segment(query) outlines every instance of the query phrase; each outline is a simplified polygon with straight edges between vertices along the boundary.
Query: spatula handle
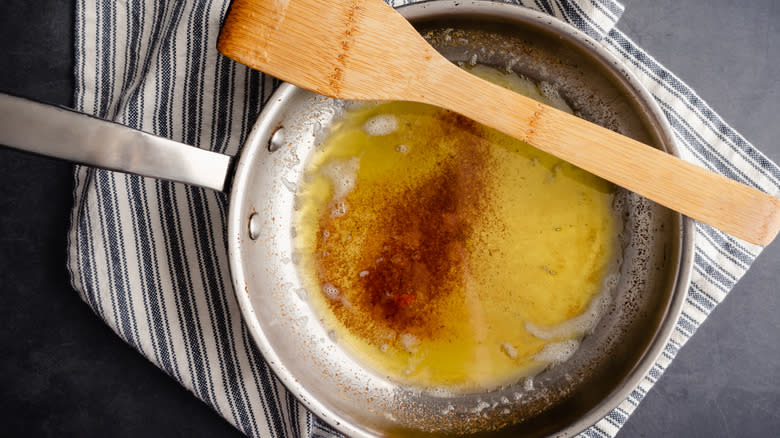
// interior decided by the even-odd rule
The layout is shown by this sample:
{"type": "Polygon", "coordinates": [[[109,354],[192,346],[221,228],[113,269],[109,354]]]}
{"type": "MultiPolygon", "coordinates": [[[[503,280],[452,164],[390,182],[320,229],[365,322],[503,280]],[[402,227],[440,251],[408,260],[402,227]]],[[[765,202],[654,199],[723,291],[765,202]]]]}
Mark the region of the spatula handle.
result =
{"type": "Polygon", "coordinates": [[[425,87],[429,102],[450,109],[491,127],[523,140],[534,146],[614,183],[637,193],[667,207],[754,244],[768,245],[780,230],[780,200],[774,197],[599,126],[487,82],[452,65],[445,68],[446,76],[425,87]],[[479,90],[479,96],[475,96],[475,90],[479,90]]]}

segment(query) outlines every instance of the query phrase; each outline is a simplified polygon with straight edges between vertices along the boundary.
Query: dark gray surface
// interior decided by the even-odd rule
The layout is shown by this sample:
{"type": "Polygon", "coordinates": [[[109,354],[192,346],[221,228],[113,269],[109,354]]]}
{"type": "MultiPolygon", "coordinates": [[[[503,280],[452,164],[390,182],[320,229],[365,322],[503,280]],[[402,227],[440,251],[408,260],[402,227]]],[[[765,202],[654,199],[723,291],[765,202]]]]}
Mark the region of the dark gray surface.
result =
{"type": "MultiPolygon", "coordinates": [[[[241,436],[233,427],[124,343],[90,311],[70,286],[65,265],[68,216],[72,203],[72,165],[26,155],[2,149],[0,153],[0,436],[241,436]]],[[[0,90],[45,101],[69,105],[73,99],[72,42],[73,0],[0,0],[0,90]]]]}
{"type": "MultiPolygon", "coordinates": [[[[65,236],[71,199],[71,171],[69,165],[0,150],[0,401],[0,429],[3,436],[103,436],[214,436],[239,435],[233,428],[125,344],[94,316],[69,287],[65,266],[65,236]]],[[[763,253],[754,266],[682,351],[627,424],[620,436],[726,437],[735,436],[777,436],[780,425],[780,292],[780,245],[776,242],[763,253]]],[[[628,7],[619,27],[690,85],[730,123],[775,161],[780,160],[779,134],[780,94],[780,3],[775,0],[734,1],[730,0],[623,0],[628,7]]],[[[3,0],[0,4],[0,90],[68,105],[72,92],[72,0],[3,0]]]]}

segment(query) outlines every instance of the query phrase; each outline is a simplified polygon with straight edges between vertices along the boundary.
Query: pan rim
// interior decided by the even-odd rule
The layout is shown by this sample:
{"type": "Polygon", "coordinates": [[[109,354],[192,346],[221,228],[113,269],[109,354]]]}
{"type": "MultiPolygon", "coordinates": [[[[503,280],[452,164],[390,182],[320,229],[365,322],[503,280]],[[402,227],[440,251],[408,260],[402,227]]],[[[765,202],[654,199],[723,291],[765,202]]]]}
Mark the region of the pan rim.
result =
{"type": "MultiPolygon", "coordinates": [[[[273,127],[268,125],[283,113],[285,102],[300,89],[284,82],[271,97],[266,107],[258,117],[245,143],[236,166],[231,189],[228,217],[228,242],[229,262],[235,295],[244,320],[255,343],[275,375],[296,398],[318,417],[340,432],[352,436],[374,436],[370,432],[322,404],[298,382],[280,359],[259,323],[248,295],[243,293],[246,277],[241,255],[241,238],[246,235],[246,218],[241,215],[245,206],[240,202],[247,190],[252,167],[260,151],[267,143],[273,127]]],[[[500,15],[507,20],[521,20],[537,22],[571,40],[622,75],[625,84],[647,110],[653,129],[668,152],[680,157],[679,149],[666,118],[650,93],[633,74],[597,41],[569,25],[552,17],[517,5],[481,0],[462,1],[458,0],[441,0],[416,3],[403,6],[397,9],[410,21],[427,18],[438,13],[452,13],[455,9],[460,14],[475,13],[488,16],[500,15]]],[[[674,291],[669,301],[658,330],[635,367],[624,379],[619,386],[587,413],[558,432],[554,436],[574,436],[600,420],[621,403],[637,385],[661,355],[680,316],[690,281],[694,243],[694,220],[679,214],[679,262],[674,280],[674,291]]]]}

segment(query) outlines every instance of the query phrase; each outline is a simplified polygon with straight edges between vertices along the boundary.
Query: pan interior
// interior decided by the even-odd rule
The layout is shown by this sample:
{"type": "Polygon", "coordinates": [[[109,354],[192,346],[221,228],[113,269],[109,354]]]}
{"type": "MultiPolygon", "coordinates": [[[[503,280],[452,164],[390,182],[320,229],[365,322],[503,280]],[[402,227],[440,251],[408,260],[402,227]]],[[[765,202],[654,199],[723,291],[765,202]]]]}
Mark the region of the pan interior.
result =
{"type": "MultiPolygon", "coordinates": [[[[285,84],[273,98],[249,138],[237,170],[231,208],[232,267],[237,296],[248,325],[265,358],[283,382],[309,409],[348,435],[437,435],[450,433],[542,436],[563,432],[579,432],[583,418],[604,409],[604,400],[613,395],[642,361],[669,312],[673,300],[682,253],[682,217],[627,191],[619,190],[616,207],[623,215],[620,273],[608,309],[593,332],[584,338],[580,347],[571,359],[528,380],[487,392],[448,394],[400,385],[361,366],[334,341],[313,312],[295,264],[301,259],[294,247],[293,212],[304,163],[328,132],[329,125],[343,110],[343,104],[285,84]],[[247,221],[253,215],[258,236],[249,238],[247,221]],[[267,147],[274,132],[274,147],[267,147]]],[[[405,11],[428,41],[454,62],[476,62],[514,71],[537,82],[553,85],[579,116],[659,148],[670,147],[655,113],[643,103],[617,67],[590,52],[582,41],[549,24],[549,17],[541,17],[519,8],[472,6],[468,8],[453,6],[439,10],[423,5],[405,11]]]]}
{"type": "MultiPolygon", "coordinates": [[[[461,116],[427,105],[405,102],[352,104],[332,126],[330,134],[310,158],[296,195],[301,204],[295,215],[296,245],[302,256],[298,267],[313,305],[342,346],[363,363],[400,383],[451,392],[484,392],[528,378],[523,384],[532,385],[532,377],[550,364],[561,362],[578,348],[580,336],[597,322],[608,303],[620,264],[623,199],[615,202],[613,185],[515,139],[483,127],[461,116]]],[[[499,70],[475,64],[469,71],[570,111],[550,86],[543,86],[545,96],[533,82],[499,70]]]]}

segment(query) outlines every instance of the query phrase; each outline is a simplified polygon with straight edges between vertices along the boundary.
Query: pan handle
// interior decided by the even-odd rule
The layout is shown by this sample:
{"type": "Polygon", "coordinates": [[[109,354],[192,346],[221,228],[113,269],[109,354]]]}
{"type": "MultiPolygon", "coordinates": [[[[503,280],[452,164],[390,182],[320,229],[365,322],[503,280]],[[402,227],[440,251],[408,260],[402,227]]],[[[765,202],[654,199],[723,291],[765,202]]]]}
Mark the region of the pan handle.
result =
{"type": "Polygon", "coordinates": [[[221,191],[226,190],[233,160],[230,156],[201,149],[130,128],[120,124],[103,120],[63,107],[45,104],[22,98],[0,93],[0,144],[19,150],[100,168],[179,182],[221,191]]]}

